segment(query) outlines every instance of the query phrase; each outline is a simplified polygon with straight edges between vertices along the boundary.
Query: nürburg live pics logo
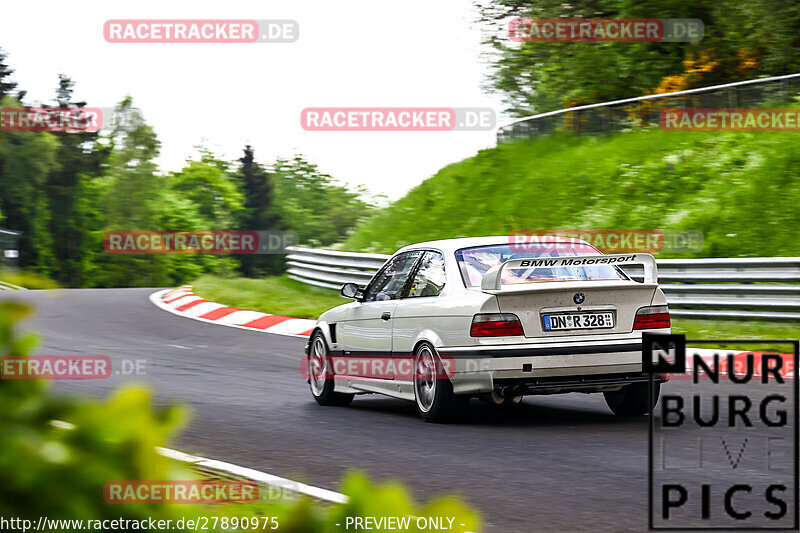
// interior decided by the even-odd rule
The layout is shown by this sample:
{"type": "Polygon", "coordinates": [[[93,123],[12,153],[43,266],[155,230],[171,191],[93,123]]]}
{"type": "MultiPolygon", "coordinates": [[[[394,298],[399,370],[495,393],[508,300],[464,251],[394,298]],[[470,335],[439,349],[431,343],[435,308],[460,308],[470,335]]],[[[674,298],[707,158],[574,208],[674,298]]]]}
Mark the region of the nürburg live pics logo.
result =
{"type": "Polygon", "coordinates": [[[660,386],[660,398],[650,417],[648,461],[648,520],[650,530],[743,530],[752,531],[797,530],[800,525],[798,510],[798,340],[687,340],[681,335],[661,335],[644,333],[643,338],[643,369],[650,374],[650,390],[653,395],[660,386]]]}

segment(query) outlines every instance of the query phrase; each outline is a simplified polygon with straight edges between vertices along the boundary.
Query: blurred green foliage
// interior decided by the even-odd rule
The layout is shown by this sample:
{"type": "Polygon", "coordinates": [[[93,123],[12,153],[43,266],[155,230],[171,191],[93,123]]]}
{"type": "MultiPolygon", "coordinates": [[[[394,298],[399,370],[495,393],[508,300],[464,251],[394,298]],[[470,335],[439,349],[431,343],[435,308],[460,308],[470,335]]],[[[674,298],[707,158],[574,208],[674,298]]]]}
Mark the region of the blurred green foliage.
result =
{"type": "MultiPolygon", "coordinates": [[[[45,380],[0,378],[0,517],[26,519],[36,524],[39,518],[96,520],[133,519],[176,520],[215,516],[250,520],[254,517],[274,517],[278,524],[277,532],[341,532],[347,516],[412,516],[454,517],[455,531],[478,531],[478,514],[455,498],[442,498],[423,506],[415,506],[406,489],[395,483],[373,485],[361,474],[350,475],[343,482],[342,491],[350,497],[345,505],[321,505],[302,498],[290,502],[214,505],[132,504],[109,504],[104,499],[103,490],[106,482],[128,480],[181,480],[202,479],[184,464],[167,458],[156,452],[156,446],[164,446],[186,420],[186,410],[175,407],[154,410],[148,390],[138,387],[122,388],[105,401],[49,396],[45,380]]],[[[0,355],[26,356],[32,352],[38,340],[33,333],[19,334],[18,323],[33,312],[29,305],[4,299],[0,304],[0,355]]],[[[258,520],[258,530],[272,531],[275,522],[269,522],[258,520]]],[[[221,519],[215,529],[209,526],[210,531],[230,531],[238,529],[224,526],[221,519]]],[[[58,531],[78,531],[77,526],[58,531]]]]}
{"type": "Polygon", "coordinates": [[[342,247],[348,250],[390,253],[407,244],[441,238],[489,235],[508,235],[516,229],[670,229],[699,230],[704,233],[705,247],[696,257],[800,256],[800,241],[792,229],[800,227],[800,178],[797,170],[800,163],[800,136],[794,133],[717,133],[671,132],[652,129],[627,132],[611,137],[587,137],[556,135],[502,145],[479,152],[476,156],[448,166],[357,227],[342,247]]]}
{"type": "MultiPolygon", "coordinates": [[[[110,505],[103,500],[103,486],[110,480],[135,480],[192,479],[192,474],[182,465],[157,454],[155,446],[165,443],[185,418],[185,412],[177,407],[155,411],[150,407],[150,394],[142,388],[122,389],[105,401],[55,398],[46,394],[46,381],[27,379],[0,379],[0,471],[3,481],[0,485],[0,516],[37,520],[40,515],[55,518],[176,518],[186,514],[186,507],[158,505],[110,505]],[[71,425],[66,430],[63,421],[71,425]]],[[[23,303],[3,300],[0,304],[0,354],[21,356],[30,354],[37,341],[33,333],[17,334],[16,323],[30,314],[32,310],[23,303]]]]}
{"type": "Polygon", "coordinates": [[[567,3],[562,0],[497,0],[477,4],[484,38],[496,52],[491,55],[491,84],[504,95],[508,111],[517,116],[646,94],[798,72],[800,68],[800,6],[795,2],[778,2],[766,0],[573,0],[567,3]],[[529,18],[600,19],[625,18],[639,19],[694,18],[703,21],[704,37],[698,42],[534,42],[514,43],[509,38],[508,21],[517,17],[529,18]]]}

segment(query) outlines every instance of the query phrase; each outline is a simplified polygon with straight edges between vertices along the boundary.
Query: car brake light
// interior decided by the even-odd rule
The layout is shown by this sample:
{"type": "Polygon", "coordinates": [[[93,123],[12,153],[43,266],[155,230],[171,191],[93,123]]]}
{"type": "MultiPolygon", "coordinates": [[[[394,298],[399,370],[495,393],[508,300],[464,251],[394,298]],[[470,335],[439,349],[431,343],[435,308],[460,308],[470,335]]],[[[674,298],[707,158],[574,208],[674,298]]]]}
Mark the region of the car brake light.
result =
{"type": "Polygon", "coordinates": [[[490,314],[478,314],[474,316],[471,326],[470,333],[470,337],[487,337],[506,336],[525,335],[518,317],[514,314],[507,313],[499,314],[492,313],[490,314]]]}
{"type": "Polygon", "coordinates": [[[669,310],[668,306],[648,306],[639,309],[635,317],[633,328],[635,330],[648,329],[669,328],[671,325],[669,310]]]}

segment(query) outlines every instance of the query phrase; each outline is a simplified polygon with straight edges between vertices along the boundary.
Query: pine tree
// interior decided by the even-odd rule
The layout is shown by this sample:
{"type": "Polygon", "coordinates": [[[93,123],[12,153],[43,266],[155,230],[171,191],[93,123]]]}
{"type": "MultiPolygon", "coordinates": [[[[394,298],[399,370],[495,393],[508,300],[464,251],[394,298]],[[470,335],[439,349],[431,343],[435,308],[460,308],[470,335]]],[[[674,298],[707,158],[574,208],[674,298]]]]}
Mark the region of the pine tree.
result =
{"type": "MultiPolygon", "coordinates": [[[[242,215],[241,224],[242,229],[255,231],[280,229],[280,219],[273,206],[274,194],[270,174],[254,160],[254,149],[249,144],[244,147],[244,155],[239,160],[241,164],[237,177],[241,182],[245,197],[245,208],[242,215]]],[[[275,255],[246,255],[241,258],[241,269],[244,275],[253,277],[266,273],[277,273],[280,269],[280,262],[275,255]]]]}
{"type": "MultiPolygon", "coordinates": [[[[0,102],[6,96],[13,96],[12,92],[15,90],[18,84],[10,80],[9,78],[14,71],[6,63],[7,55],[0,47],[0,102]]],[[[22,95],[17,98],[21,100],[22,95]]],[[[24,93],[22,93],[23,97],[24,93]]]]}
{"type": "MultiPolygon", "coordinates": [[[[51,211],[50,230],[53,237],[54,252],[59,269],[56,273],[57,280],[72,287],[80,286],[83,280],[83,270],[89,250],[85,249],[90,245],[84,215],[78,207],[80,200],[88,181],[101,174],[101,168],[106,158],[105,151],[96,144],[98,134],[94,132],[53,132],[60,144],[58,156],[59,168],[49,176],[46,187],[51,211]]],[[[70,77],[60,73],[55,100],[59,108],[83,108],[87,103],[80,101],[73,101],[74,83],[70,77]]]]}

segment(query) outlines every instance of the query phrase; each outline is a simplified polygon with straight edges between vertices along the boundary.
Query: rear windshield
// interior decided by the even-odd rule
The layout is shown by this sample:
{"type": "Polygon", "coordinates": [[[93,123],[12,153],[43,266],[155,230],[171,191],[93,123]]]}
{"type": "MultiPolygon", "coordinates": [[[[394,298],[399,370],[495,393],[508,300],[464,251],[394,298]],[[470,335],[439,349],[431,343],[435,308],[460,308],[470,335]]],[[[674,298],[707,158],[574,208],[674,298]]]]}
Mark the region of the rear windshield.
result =
{"type": "MultiPolygon", "coordinates": [[[[519,245],[509,244],[484,246],[460,249],[455,253],[465,287],[479,287],[483,276],[491,267],[512,259],[559,257],[567,257],[585,255],[597,255],[602,253],[591,245],[576,243],[553,243],[542,242],[523,245],[525,249],[519,245]]],[[[591,266],[559,267],[524,267],[503,269],[502,284],[510,284],[561,281],[612,280],[629,279],[618,267],[610,265],[589,265],[591,266]]]]}

